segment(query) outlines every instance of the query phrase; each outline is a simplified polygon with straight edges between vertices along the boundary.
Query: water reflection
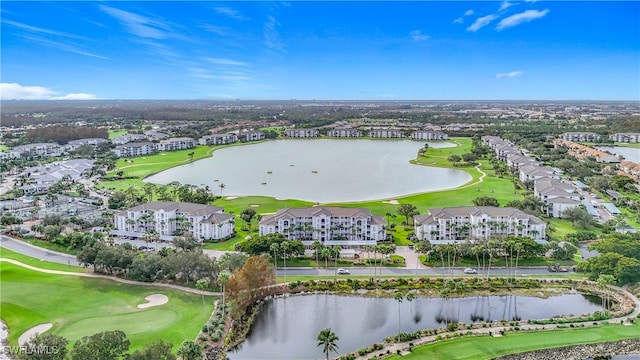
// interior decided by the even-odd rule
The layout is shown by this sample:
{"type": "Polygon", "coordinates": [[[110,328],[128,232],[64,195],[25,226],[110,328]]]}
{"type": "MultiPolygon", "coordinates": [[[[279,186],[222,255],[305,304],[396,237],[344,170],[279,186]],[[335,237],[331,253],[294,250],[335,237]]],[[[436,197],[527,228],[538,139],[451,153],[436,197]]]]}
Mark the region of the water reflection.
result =
{"type": "Polygon", "coordinates": [[[295,359],[324,358],[321,349],[316,347],[316,336],[323,329],[329,327],[340,337],[338,344],[340,353],[344,354],[381,341],[385,338],[397,334],[399,325],[403,332],[413,332],[424,329],[445,327],[447,323],[458,322],[469,323],[487,321],[548,318],[558,315],[572,315],[576,316],[601,310],[600,301],[591,301],[581,294],[569,294],[550,297],[546,299],[513,295],[495,296],[478,296],[462,298],[418,298],[400,303],[391,298],[376,298],[323,294],[273,299],[265,304],[257,316],[249,338],[234,352],[229,353],[229,359],[295,359]]]}

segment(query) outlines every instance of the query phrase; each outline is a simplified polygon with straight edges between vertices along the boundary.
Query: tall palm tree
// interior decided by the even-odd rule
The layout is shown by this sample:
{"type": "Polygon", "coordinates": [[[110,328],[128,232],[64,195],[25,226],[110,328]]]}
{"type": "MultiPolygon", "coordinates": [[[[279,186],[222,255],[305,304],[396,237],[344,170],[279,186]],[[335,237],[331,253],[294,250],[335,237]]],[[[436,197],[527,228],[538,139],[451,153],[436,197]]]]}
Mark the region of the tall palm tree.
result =
{"type": "Polygon", "coordinates": [[[277,284],[277,255],[280,249],[280,248],[279,244],[274,242],[270,246],[270,250],[273,254],[274,264],[274,270],[276,281],[277,284]]]}
{"type": "Polygon", "coordinates": [[[286,283],[286,261],[287,251],[289,250],[291,246],[291,242],[287,240],[284,240],[280,245],[280,247],[282,251],[283,258],[283,262],[284,272],[283,271],[284,279],[284,283],[286,283]]]}
{"type": "Polygon", "coordinates": [[[223,189],[227,186],[223,183],[221,183],[217,186],[220,188],[220,195],[222,198],[222,195],[223,189]]]}
{"type": "Polygon", "coordinates": [[[326,359],[329,360],[329,352],[337,352],[338,347],[336,343],[339,339],[339,338],[335,333],[331,331],[331,328],[325,328],[318,334],[317,339],[318,342],[317,347],[323,346],[323,351],[326,355],[326,359]]]}
{"type": "Polygon", "coordinates": [[[332,255],[332,253],[331,248],[327,247],[324,247],[320,252],[321,259],[322,258],[324,258],[325,264],[325,273],[328,273],[328,265],[327,261],[332,255]]]}

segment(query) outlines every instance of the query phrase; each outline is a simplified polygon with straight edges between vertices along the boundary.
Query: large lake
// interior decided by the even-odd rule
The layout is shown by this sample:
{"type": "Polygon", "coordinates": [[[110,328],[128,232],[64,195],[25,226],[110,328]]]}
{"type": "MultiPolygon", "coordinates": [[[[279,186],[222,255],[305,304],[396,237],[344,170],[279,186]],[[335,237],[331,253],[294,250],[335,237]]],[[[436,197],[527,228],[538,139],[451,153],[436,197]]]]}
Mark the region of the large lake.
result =
{"type": "MultiPolygon", "coordinates": [[[[224,183],[223,196],[235,196],[260,195],[286,199],[297,199],[323,203],[332,202],[346,202],[393,198],[411,194],[454,188],[472,180],[471,175],[459,170],[413,165],[408,162],[416,158],[418,150],[425,145],[424,141],[355,140],[314,139],[310,140],[278,140],[249,145],[229,147],[215,151],[212,157],[170,169],[149,177],[145,181],[163,184],[173,181],[200,186],[209,185],[214,193],[219,193],[219,184],[224,183]]],[[[453,143],[428,143],[431,148],[453,147],[453,143]]]]}
{"type": "Polygon", "coordinates": [[[609,152],[615,155],[621,155],[627,160],[635,162],[640,164],[640,148],[625,147],[617,146],[596,146],[596,148],[605,151],[609,152]]]}
{"type": "Polygon", "coordinates": [[[602,310],[599,299],[591,299],[577,293],[541,298],[510,295],[506,296],[485,296],[447,299],[433,298],[416,298],[410,302],[405,300],[400,304],[392,298],[382,298],[333,295],[329,294],[298,296],[273,299],[265,303],[256,317],[248,338],[233,352],[227,353],[231,360],[250,359],[324,359],[321,348],[317,348],[316,336],[323,328],[331,328],[339,338],[339,354],[345,354],[373,344],[383,342],[384,338],[395,335],[399,332],[414,332],[418,330],[445,327],[447,322],[457,321],[469,324],[473,322],[519,318],[523,320],[532,319],[544,319],[559,315],[580,315],[602,310]]]}

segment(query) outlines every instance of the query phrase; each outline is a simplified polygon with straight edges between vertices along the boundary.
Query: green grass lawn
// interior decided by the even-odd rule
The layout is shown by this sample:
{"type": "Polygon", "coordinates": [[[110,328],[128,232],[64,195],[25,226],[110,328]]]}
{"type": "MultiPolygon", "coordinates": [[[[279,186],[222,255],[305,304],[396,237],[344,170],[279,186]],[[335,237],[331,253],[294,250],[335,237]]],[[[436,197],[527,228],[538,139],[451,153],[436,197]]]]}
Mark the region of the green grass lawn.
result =
{"type": "Polygon", "coordinates": [[[105,330],[123,330],[131,342],[131,350],[138,349],[155,340],[161,339],[174,345],[174,352],[185,339],[194,339],[202,326],[208,319],[213,309],[212,297],[205,297],[205,307],[200,296],[169,289],[129,285],[101,279],[81,278],[64,275],[54,275],[41,273],[3,262],[0,266],[0,306],[2,310],[1,317],[9,328],[9,342],[13,345],[17,345],[17,339],[26,330],[36,325],[44,323],[52,323],[53,327],[50,332],[66,337],[72,344],[81,337],[105,330]],[[156,293],[166,294],[170,298],[167,304],[146,309],[137,309],[137,305],[145,302],[144,297],[156,293]]]}
{"type": "Polygon", "coordinates": [[[613,341],[632,338],[637,338],[640,333],[640,324],[636,323],[632,326],[610,325],[581,329],[572,329],[526,333],[509,333],[505,336],[496,338],[486,336],[478,337],[469,337],[440,342],[415,348],[412,353],[405,356],[399,356],[395,355],[389,358],[396,360],[400,359],[461,360],[477,360],[490,359],[500,356],[528,351],[565,346],[613,341]]]}
{"type": "Polygon", "coordinates": [[[109,134],[109,139],[111,140],[117,137],[122,136],[128,133],[128,131],[126,130],[110,130],[108,136],[109,134]]]}
{"type": "Polygon", "coordinates": [[[44,269],[65,271],[72,272],[90,272],[90,269],[85,269],[81,267],[75,266],[66,265],[53,262],[45,261],[41,260],[14,252],[10,250],[0,247],[0,257],[10,259],[16,260],[28,265],[44,269]]]}

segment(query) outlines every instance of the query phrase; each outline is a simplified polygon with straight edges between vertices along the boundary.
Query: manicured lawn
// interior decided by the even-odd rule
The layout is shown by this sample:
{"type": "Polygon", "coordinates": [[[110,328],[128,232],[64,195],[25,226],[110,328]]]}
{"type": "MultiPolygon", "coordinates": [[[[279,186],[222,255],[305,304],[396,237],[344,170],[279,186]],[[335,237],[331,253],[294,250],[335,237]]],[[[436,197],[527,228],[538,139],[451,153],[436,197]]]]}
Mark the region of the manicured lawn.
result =
{"type": "Polygon", "coordinates": [[[4,248],[0,248],[0,257],[5,258],[16,260],[28,265],[44,269],[65,271],[72,272],[90,272],[90,269],[85,269],[81,267],[66,265],[53,262],[46,261],[40,260],[24,255],[20,254],[4,248]]]}
{"type": "Polygon", "coordinates": [[[529,333],[509,333],[505,336],[496,338],[486,336],[478,337],[469,337],[440,342],[415,348],[412,353],[405,356],[399,356],[395,355],[389,358],[396,360],[400,359],[461,360],[473,360],[490,359],[500,356],[528,351],[565,346],[613,341],[632,338],[637,338],[640,333],[640,324],[636,323],[632,326],[610,325],[581,329],[571,329],[552,331],[545,331],[529,333]]]}
{"type": "Polygon", "coordinates": [[[71,344],[81,337],[105,330],[123,330],[131,342],[131,349],[137,349],[157,339],[161,339],[174,345],[174,353],[183,340],[195,338],[201,327],[208,319],[213,309],[211,297],[206,297],[204,307],[201,296],[168,289],[128,285],[102,279],[80,278],[71,276],[44,274],[3,262],[0,266],[0,306],[2,310],[2,318],[9,328],[9,342],[13,345],[17,345],[17,339],[26,330],[36,325],[44,323],[54,323],[50,332],[69,338],[71,344]],[[165,294],[170,298],[167,304],[146,309],[137,309],[137,305],[145,302],[144,297],[156,293],[165,294]]]}
{"type": "Polygon", "coordinates": [[[127,134],[129,132],[126,130],[110,130],[108,136],[109,134],[109,139],[111,140],[117,137],[127,134]]]}

